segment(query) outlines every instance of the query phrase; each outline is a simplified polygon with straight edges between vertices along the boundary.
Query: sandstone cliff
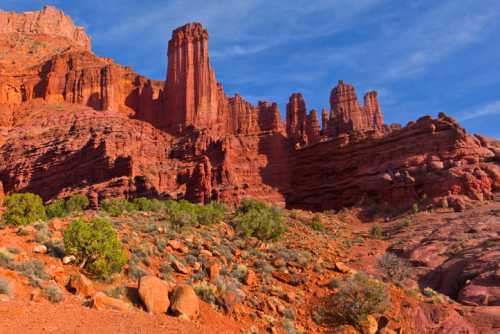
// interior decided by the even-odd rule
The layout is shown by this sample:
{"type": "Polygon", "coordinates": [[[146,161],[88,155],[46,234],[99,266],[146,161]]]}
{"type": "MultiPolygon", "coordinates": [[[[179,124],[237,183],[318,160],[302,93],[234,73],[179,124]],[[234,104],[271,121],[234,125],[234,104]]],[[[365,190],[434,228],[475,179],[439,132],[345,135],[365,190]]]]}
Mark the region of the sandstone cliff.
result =
{"type": "Polygon", "coordinates": [[[175,29],[168,44],[168,69],[166,82],[150,80],[108,59],[95,56],[90,50],[90,40],[60,12],[50,7],[38,12],[21,14],[0,13],[0,43],[8,48],[6,58],[0,58],[0,155],[0,178],[5,192],[29,191],[40,193],[46,200],[76,191],[85,192],[96,201],[102,197],[147,195],[171,198],[185,198],[197,202],[220,200],[235,204],[245,197],[254,197],[285,206],[321,210],[370,203],[383,207],[439,204],[443,202],[460,209],[470,200],[488,200],[500,187],[498,142],[481,137],[470,136],[454,121],[443,114],[436,120],[426,117],[404,127],[384,124],[376,92],[366,93],[362,106],[358,101],[354,87],[342,81],[331,91],[330,110],[322,110],[320,120],[316,109],[308,113],[306,102],[300,92],[291,95],[286,110],[286,124],[282,123],[277,103],[260,101],[255,107],[239,95],[228,98],[209,61],[208,32],[197,22],[175,29]]]}

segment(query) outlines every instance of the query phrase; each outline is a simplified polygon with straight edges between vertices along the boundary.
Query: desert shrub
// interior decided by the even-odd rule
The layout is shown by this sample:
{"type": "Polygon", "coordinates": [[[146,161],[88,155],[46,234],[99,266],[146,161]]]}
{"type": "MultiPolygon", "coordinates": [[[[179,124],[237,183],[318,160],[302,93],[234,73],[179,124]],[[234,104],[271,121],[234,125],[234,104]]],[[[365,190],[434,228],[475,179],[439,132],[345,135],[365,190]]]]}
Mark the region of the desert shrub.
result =
{"type": "Polygon", "coordinates": [[[382,239],[383,235],[383,231],[380,225],[376,224],[370,230],[370,236],[375,239],[382,239]]]}
{"type": "Polygon", "coordinates": [[[3,216],[4,221],[9,225],[18,226],[24,226],[33,223],[38,220],[44,220],[47,218],[44,205],[40,196],[30,193],[19,193],[17,194],[8,195],[5,199],[4,204],[6,210],[3,216]]]}
{"type": "Polygon", "coordinates": [[[411,209],[413,214],[415,214],[419,213],[420,210],[419,205],[418,203],[415,203],[413,204],[411,209]]]}
{"type": "Polygon", "coordinates": [[[125,199],[121,199],[115,198],[113,199],[108,199],[101,201],[101,207],[104,211],[108,212],[111,216],[116,217],[128,212],[132,212],[136,210],[136,208],[134,204],[125,199]]]}
{"type": "Polygon", "coordinates": [[[0,294],[2,294],[10,296],[12,293],[12,286],[11,282],[7,279],[2,277],[0,277],[0,294]]]}
{"type": "Polygon", "coordinates": [[[66,253],[77,257],[77,262],[84,268],[97,276],[105,279],[109,278],[112,273],[119,272],[127,260],[126,256],[122,250],[122,246],[110,222],[104,219],[94,218],[88,223],[81,220],[74,220],[64,232],[64,245],[66,253]]]}
{"type": "Polygon", "coordinates": [[[273,240],[279,238],[286,230],[283,220],[283,215],[281,210],[276,207],[269,207],[265,204],[251,199],[244,199],[235,214],[232,220],[233,225],[239,233],[248,237],[252,236],[262,240],[273,240]]]}
{"type": "Polygon", "coordinates": [[[71,197],[67,199],[65,205],[67,212],[72,213],[80,212],[88,208],[89,204],[89,199],[84,195],[80,194],[76,194],[71,196],[71,197]]]}
{"type": "Polygon", "coordinates": [[[67,212],[65,202],[63,199],[56,199],[47,204],[45,208],[48,218],[50,218],[63,217],[67,215],[67,212]]]}
{"type": "Polygon", "coordinates": [[[198,223],[202,225],[212,225],[220,222],[224,219],[226,211],[226,206],[222,203],[212,202],[203,206],[199,206],[197,214],[198,223]]]}
{"type": "Polygon", "coordinates": [[[216,290],[214,286],[204,281],[201,282],[194,285],[193,284],[193,288],[196,293],[200,299],[201,299],[207,303],[211,304],[215,304],[217,298],[216,297],[216,290]]]}
{"type": "Polygon", "coordinates": [[[191,226],[194,226],[198,224],[198,205],[196,205],[184,200],[179,201],[167,201],[165,204],[167,213],[170,221],[173,226],[179,228],[183,228],[191,226]]]}
{"type": "Polygon", "coordinates": [[[332,300],[332,313],[342,322],[349,323],[357,327],[368,315],[381,314],[386,310],[389,304],[389,298],[384,284],[361,273],[358,273],[344,281],[340,282],[339,290],[334,296],[332,300]]]}
{"type": "Polygon", "coordinates": [[[311,223],[311,228],[316,231],[323,231],[325,230],[325,226],[322,221],[320,215],[317,214],[313,216],[311,223]]]}
{"type": "Polygon", "coordinates": [[[132,202],[136,209],[140,211],[151,211],[156,212],[161,210],[164,206],[162,202],[156,199],[150,199],[143,197],[138,197],[140,198],[135,198],[132,202]]]}
{"type": "Polygon", "coordinates": [[[63,294],[59,287],[53,284],[51,284],[44,288],[43,287],[42,293],[50,302],[55,303],[60,303],[63,299],[63,294]]]}
{"type": "Polygon", "coordinates": [[[398,285],[402,284],[408,277],[410,273],[410,266],[408,262],[391,253],[385,253],[379,261],[378,264],[387,279],[398,285]]]}

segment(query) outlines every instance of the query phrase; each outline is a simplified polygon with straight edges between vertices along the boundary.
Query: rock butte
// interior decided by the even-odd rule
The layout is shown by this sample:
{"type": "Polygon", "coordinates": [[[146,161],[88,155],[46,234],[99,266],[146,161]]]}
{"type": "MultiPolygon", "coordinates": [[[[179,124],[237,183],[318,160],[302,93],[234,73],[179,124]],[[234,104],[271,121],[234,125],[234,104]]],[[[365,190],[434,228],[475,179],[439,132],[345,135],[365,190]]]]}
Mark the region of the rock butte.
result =
{"type": "Polygon", "coordinates": [[[96,203],[102,197],[156,196],[202,202],[220,200],[233,204],[245,197],[252,197],[289,207],[316,210],[334,209],[361,204],[408,207],[417,202],[426,201],[436,204],[445,202],[460,210],[468,201],[489,199],[500,188],[499,142],[477,135],[470,135],[453,119],[441,113],[437,119],[426,116],[405,126],[384,124],[376,92],[368,92],[360,105],[353,86],[340,81],[330,94],[330,110],[308,112],[306,102],[300,93],[292,94],[287,105],[286,120],[283,124],[277,103],[261,102],[254,106],[239,95],[228,97],[209,62],[208,33],[198,22],[175,29],[168,44],[168,69],[166,82],[150,80],[106,58],[97,57],[91,50],[89,36],[60,11],[51,6],[40,11],[19,14],[0,11],[0,45],[5,52],[0,55],[0,135],[1,143],[0,180],[4,193],[27,191],[38,193],[47,200],[77,192],[86,194],[96,203]]]}

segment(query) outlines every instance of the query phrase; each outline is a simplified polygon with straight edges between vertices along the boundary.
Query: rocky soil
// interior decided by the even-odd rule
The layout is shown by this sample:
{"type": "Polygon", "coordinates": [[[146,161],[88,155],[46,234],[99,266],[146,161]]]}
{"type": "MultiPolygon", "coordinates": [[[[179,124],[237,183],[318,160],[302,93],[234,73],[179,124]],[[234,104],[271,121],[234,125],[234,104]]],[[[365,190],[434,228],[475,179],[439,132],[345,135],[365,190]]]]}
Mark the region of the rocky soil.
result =
{"type": "MultiPolygon", "coordinates": [[[[0,244],[1,263],[0,277],[10,282],[10,292],[1,296],[0,308],[3,315],[0,324],[9,334],[23,329],[27,332],[86,332],[98,329],[108,332],[122,332],[125,327],[133,332],[193,332],[261,333],[267,331],[281,333],[330,333],[342,330],[356,331],[352,328],[343,326],[332,317],[332,297],[337,293],[336,282],[358,272],[365,272],[387,282],[386,288],[390,295],[391,307],[378,321],[380,333],[494,333],[500,330],[498,296],[498,230],[500,202],[495,201],[458,213],[447,210],[407,214],[390,221],[375,217],[370,223],[359,221],[360,210],[344,210],[337,213],[316,214],[297,210],[287,212],[287,231],[280,240],[270,243],[239,237],[228,223],[177,230],[168,225],[160,212],[137,212],[111,218],[127,251],[130,262],[122,273],[109,282],[97,280],[64,257],[61,233],[72,218],[56,219],[30,227],[3,229],[0,244]],[[377,263],[388,250],[409,259],[411,277],[398,285],[387,281],[386,273],[377,263]],[[55,297],[46,289],[54,285],[61,295],[55,297]],[[374,234],[374,227],[382,229],[382,235],[374,234]],[[461,263],[460,270],[454,270],[454,263],[461,263]]],[[[86,211],[83,216],[107,215],[103,212],[86,211]]]]}

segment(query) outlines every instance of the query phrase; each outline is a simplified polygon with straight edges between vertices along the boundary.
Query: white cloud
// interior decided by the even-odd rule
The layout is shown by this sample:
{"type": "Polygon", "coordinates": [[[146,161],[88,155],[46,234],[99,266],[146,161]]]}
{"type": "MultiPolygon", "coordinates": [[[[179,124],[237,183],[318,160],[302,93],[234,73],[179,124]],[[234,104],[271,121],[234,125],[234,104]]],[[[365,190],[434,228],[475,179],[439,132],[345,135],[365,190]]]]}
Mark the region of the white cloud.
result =
{"type": "Polygon", "coordinates": [[[458,117],[460,121],[464,121],[495,115],[500,115],[500,100],[494,101],[484,105],[477,107],[469,109],[460,113],[458,117]]]}

